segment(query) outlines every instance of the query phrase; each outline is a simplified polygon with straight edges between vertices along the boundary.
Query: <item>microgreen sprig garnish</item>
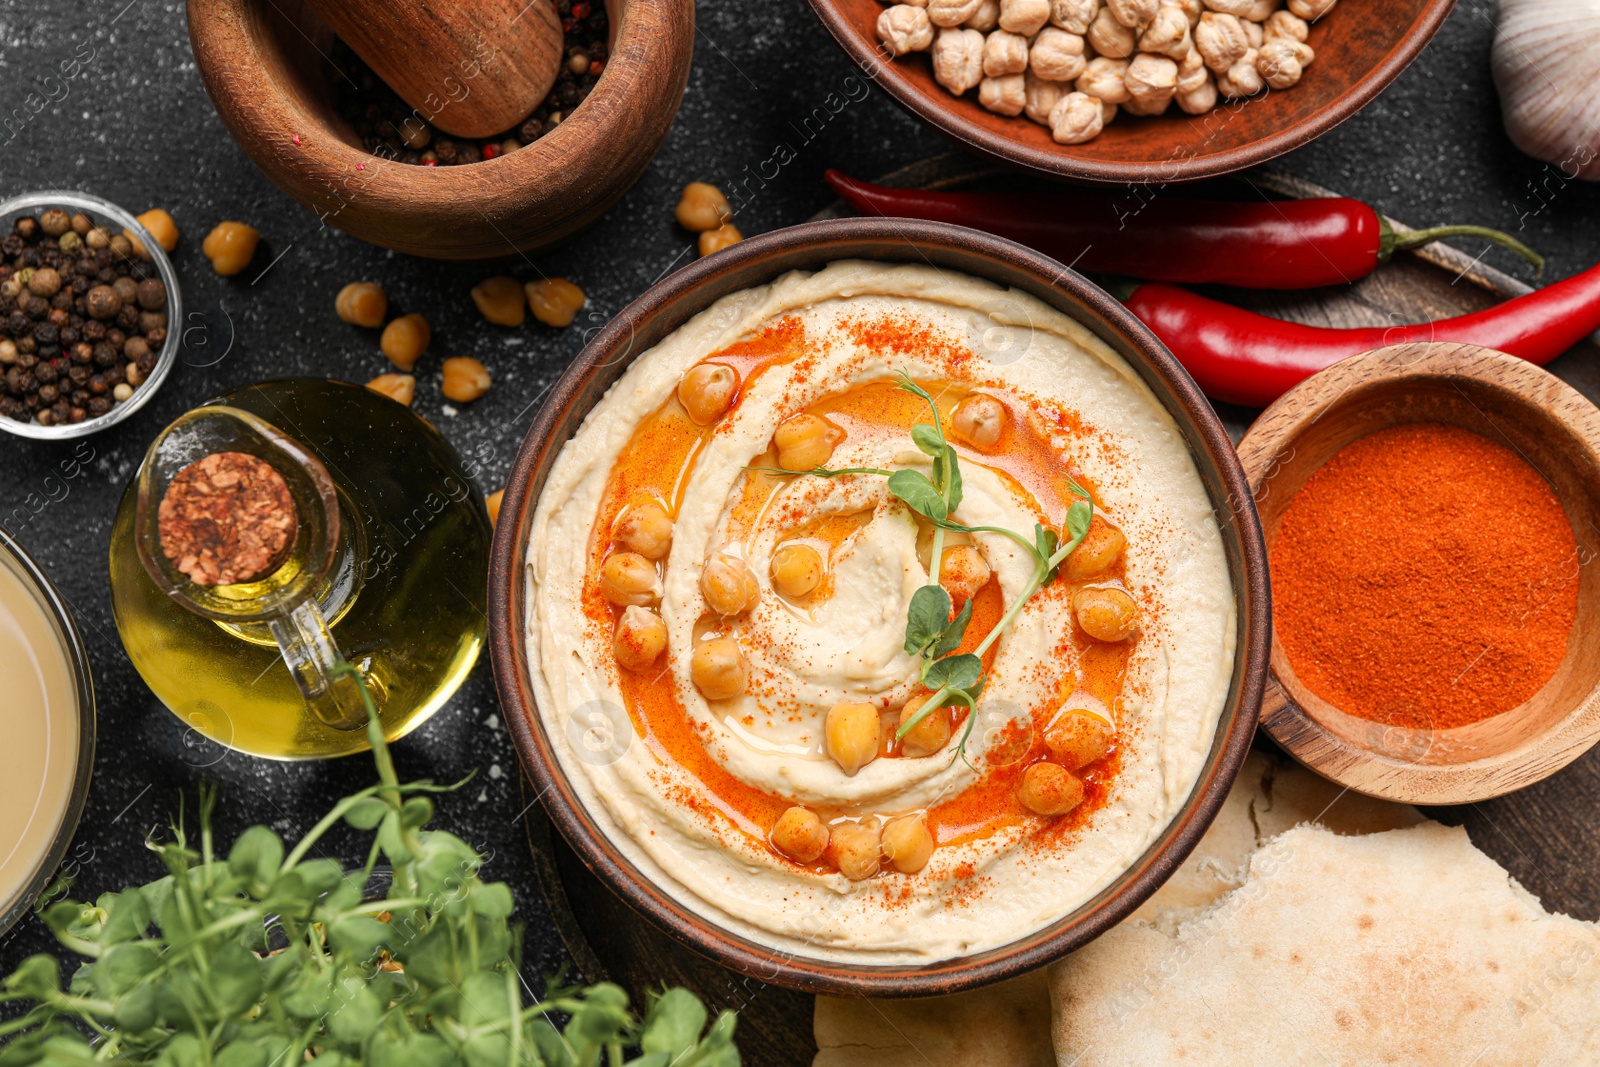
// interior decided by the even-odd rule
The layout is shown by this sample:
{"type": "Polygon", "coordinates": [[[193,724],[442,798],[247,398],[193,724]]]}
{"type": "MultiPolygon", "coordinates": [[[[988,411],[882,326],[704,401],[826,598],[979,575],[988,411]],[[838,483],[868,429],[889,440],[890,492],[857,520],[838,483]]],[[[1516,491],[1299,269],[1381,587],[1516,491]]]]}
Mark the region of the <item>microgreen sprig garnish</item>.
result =
{"type": "MultiPolygon", "coordinates": [[[[867,474],[887,477],[889,492],[933,526],[929,584],[918,589],[909,603],[904,648],[907,654],[921,659],[920,679],[934,693],[913,716],[896,730],[896,737],[901,739],[931,713],[942,707],[960,705],[972,712],[985,684],[983,658],[1038,591],[1058,577],[1060,565],[1083,541],[1093,520],[1093,501],[1088,491],[1069,476],[1068,488],[1076,498],[1067,510],[1062,532],[1036,523],[1032,538],[1002,527],[963,525],[952,518],[962,499],[963,487],[958,455],[945,436],[940,411],[933,397],[901,370],[897,387],[926,401],[932,421],[912,425],[912,442],[932,460],[929,474],[914,469],[886,470],[874,468],[815,469],[806,471],[756,467],[746,468],[764,473],[834,477],[845,474],[867,474]],[[1034,561],[1030,580],[1002,617],[972,652],[956,654],[972,618],[973,604],[970,599],[952,618],[952,599],[939,582],[945,532],[990,533],[1009,537],[1034,561]]],[[[956,751],[963,758],[974,724],[975,714],[969,714],[956,751]]]]}

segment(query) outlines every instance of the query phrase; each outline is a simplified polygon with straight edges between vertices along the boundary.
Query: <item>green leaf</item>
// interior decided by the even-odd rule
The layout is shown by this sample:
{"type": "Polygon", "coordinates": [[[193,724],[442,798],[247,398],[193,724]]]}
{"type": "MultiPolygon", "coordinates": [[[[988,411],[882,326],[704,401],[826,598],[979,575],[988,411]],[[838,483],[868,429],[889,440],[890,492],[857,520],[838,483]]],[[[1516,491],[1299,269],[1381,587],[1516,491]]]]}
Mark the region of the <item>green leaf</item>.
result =
{"type": "Polygon", "coordinates": [[[375,796],[370,796],[363,799],[350,808],[345,815],[345,821],[355,829],[366,831],[374,829],[391,809],[387,803],[375,796]]]}
{"type": "Polygon", "coordinates": [[[36,1000],[43,1000],[60,992],[60,974],[58,962],[51,956],[40,954],[28,957],[5,981],[5,989],[36,1000]]]}
{"type": "Polygon", "coordinates": [[[601,983],[589,989],[580,1005],[573,1011],[564,1035],[566,1040],[581,1061],[586,1061],[588,1052],[618,1039],[631,1020],[627,1007],[627,994],[619,987],[610,983],[601,983]]]}
{"type": "Polygon", "coordinates": [[[160,950],[151,942],[128,942],[111,947],[92,967],[94,990],[100,996],[107,999],[115,998],[135,987],[161,963],[160,950]]]}
{"type": "Polygon", "coordinates": [[[933,425],[920,423],[912,426],[912,438],[918,449],[931,457],[939,457],[946,446],[942,433],[939,428],[933,425]]]}
{"type": "Polygon", "coordinates": [[[149,906],[142,892],[137,887],[121,893],[107,894],[103,899],[108,905],[108,916],[103,926],[99,940],[104,945],[126,942],[142,936],[146,931],[152,918],[149,906]]]}
{"type": "Polygon", "coordinates": [[[328,935],[333,948],[337,951],[348,953],[356,960],[363,962],[372,958],[389,940],[391,931],[388,925],[368,916],[358,915],[341,918],[328,926],[328,935]]]}
{"type": "Polygon", "coordinates": [[[296,977],[293,983],[282,995],[281,1002],[285,1010],[294,1017],[307,1020],[319,1018],[330,1011],[335,1003],[332,971],[314,961],[305,966],[296,977]]]}
{"type": "Polygon", "coordinates": [[[193,1033],[180,1033],[173,1038],[162,1050],[156,1061],[157,1067],[198,1067],[206,1061],[199,1039],[193,1033]]]}
{"type": "MultiPolygon", "coordinates": [[[[349,982],[342,987],[342,992],[347,994],[342,1003],[335,1005],[327,1017],[326,1028],[333,1037],[347,1045],[358,1045],[376,1030],[384,1012],[383,1005],[369,984],[362,982],[349,982]]],[[[375,1037],[374,1053],[378,1042],[375,1037]]]]}
{"type": "Polygon", "coordinates": [[[220,1050],[213,1061],[214,1067],[268,1067],[271,1057],[265,1048],[252,1042],[234,1041],[220,1050]]]}
{"type": "Polygon", "coordinates": [[[948,471],[948,482],[946,488],[946,499],[948,512],[953,514],[960,504],[963,497],[963,483],[958,459],[953,447],[945,445],[945,465],[948,471]]]}
{"type": "Polygon", "coordinates": [[[1087,535],[1092,519],[1092,507],[1090,503],[1081,499],[1074,502],[1067,511],[1065,527],[1070,541],[1080,541],[1087,535]]]}
{"type": "Polygon", "coordinates": [[[386,1029],[373,1035],[365,1062],[368,1067],[446,1067],[456,1061],[449,1046],[445,1041],[431,1033],[413,1033],[408,1031],[398,1034],[386,1029]]]}
{"type": "Polygon", "coordinates": [[[1046,560],[1053,555],[1059,546],[1059,537],[1055,530],[1036,523],[1035,528],[1035,547],[1039,556],[1046,560]]]}
{"type": "Polygon", "coordinates": [[[719,1015],[710,1032],[690,1054],[674,1062],[673,1067],[740,1067],[741,1059],[732,1039],[737,1019],[732,1011],[723,1011],[719,1015]]]}
{"type": "Polygon", "coordinates": [[[479,915],[491,918],[508,919],[514,911],[514,901],[508,886],[504,883],[477,884],[472,890],[470,897],[473,909],[479,915]]]}
{"type": "Polygon", "coordinates": [[[410,829],[417,829],[426,825],[432,820],[434,813],[434,806],[431,800],[426,797],[414,796],[405,801],[402,807],[400,815],[402,825],[410,829]]]}
{"type": "Polygon", "coordinates": [[[275,832],[264,826],[256,825],[246,829],[235,843],[228,857],[228,867],[230,872],[252,887],[258,886],[265,890],[276,876],[284,858],[284,848],[282,840],[275,832]]]}
{"type": "Polygon", "coordinates": [[[918,588],[913,595],[908,608],[905,643],[904,648],[908,655],[918,656],[944,632],[948,624],[951,601],[947,591],[935,583],[918,588]]]}
{"type": "Polygon", "coordinates": [[[117,1027],[125,1031],[136,1033],[147,1030],[157,1024],[157,1005],[154,991],[150,985],[137,985],[114,1001],[114,1017],[117,1027]]]}
{"type": "Polygon", "coordinates": [[[946,687],[965,690],[977,684],[982,674],[982,661],[978,656],[968,653],[939,659],[930,664],[924,673],[923,680],[925,685],[935,690],[946,687]]]}
{"type": "Polygon", "coordinates": [[[251,952],[235,942],[227,942],[220,946],[211,960],[205,984],[212,1003],[221,1017],[228,1018],[239,1015],[255,1007],[260,997],[263,985],[261,961],[251,952]]]}
{"type": "Polygon", "coordinates": [[[397,813],[391,811],[381,820],[378,832],[378,843],[380,848],[395,866],[403,866],[411,863],[414,858],[412,851],[403,838],[401,827],[397,813]]]}
{"type": "Polygon", "coordinates": [[[507,993],[507,975],[487,971],[470,974],[462,987],[458,1016],[464,1025],[472,1027],[505,1023],[511,1016],[512,1006],[507,993]]]}
{"type": "Polygon", "coordinates": [[[684,988],[671,988],[664,993],[649,1007],[640,1041],[640,1048],[644,1053],[663,1052],[675,1056],[695,1045],[707,1021],[707,1009],[696,996],[684,988]]]}
{"type": "Polygon", "coordinates": [[[973,602],[970,598],[963,606],[960,613],[945,626],[942,633],[929,651],[929,655],[935,659],[945,656],[954,651],[960,645],[973,613],[973,602]]]}
{"type": "Polygon", "coordinates": [[[888,478],[888,487],[891,493],[905,503],[916,513],[932,519],[943,520],[947,518],[947,508],[943,497],[924,474],[917,470],[903,469],[895,472],[888,478]]]}

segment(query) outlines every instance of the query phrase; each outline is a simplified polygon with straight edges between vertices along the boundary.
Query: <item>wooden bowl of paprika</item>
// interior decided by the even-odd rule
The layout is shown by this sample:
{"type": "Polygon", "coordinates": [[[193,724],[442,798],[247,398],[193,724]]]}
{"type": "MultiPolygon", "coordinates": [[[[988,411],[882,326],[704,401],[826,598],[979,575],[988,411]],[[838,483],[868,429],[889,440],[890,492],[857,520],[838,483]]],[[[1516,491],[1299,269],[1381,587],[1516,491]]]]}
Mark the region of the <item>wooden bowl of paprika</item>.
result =
{"type": "Polygon", "coordinates": [[[1237,446],[1261,519],[1272,567],[1274,610],[1271,673],[1260,724],[1304,765],[1353,790],[1390,800],[1426,804],[1468,803],[1499,796],[1542,780],[1600,741],[1600,575],[1588,565],[1600,526],[1600,410],[1562,380],[1520,358],[1466,344],[1431,342],[1388,347],[1346,359],[1296,386],[1265,411],[1237,446]]]}

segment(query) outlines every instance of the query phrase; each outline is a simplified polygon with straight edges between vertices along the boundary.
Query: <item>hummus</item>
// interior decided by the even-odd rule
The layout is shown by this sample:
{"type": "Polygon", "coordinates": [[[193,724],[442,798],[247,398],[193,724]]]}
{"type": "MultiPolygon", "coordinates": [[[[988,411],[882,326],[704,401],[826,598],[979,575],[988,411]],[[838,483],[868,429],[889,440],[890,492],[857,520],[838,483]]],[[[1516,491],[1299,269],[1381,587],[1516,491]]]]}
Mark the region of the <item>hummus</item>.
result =
{"type": "Polygon", "coordinates": [[[777,950],[820,959],[885,965],[928,963],[1002,946],[1068,915],[1134,863],[1190,796],[1211,745],[1234,670],[1236,607],[1212,506],[1174,421],[1126,363],[1079,323],[1026,294],[932,267],[841,262],[723,298],[636,360],[557,456],[537,507],[527,557],[527,643],[538,709],[564,772],[602,831],[649,880],[710,921],[777,950]],[[782,474],[796,469],[938,472],[912,439],[912,425],[933,423],[928,402],[898,385],[903,373],[931,394],[958,459],[963,491],[951,518],[976,532],[944,534],[939,581],[972,616],[956,653],[971,653],[1021,600],[1013,621],[983,649],[983,685],[972,710],[960,704],[930,714],[931,753],[894,739],[904,708],[930,696],[905,636],[912,597],[931,582],[933,527],[895,494],[882,473],[782,474]],[[1104,558],[1086,575],[1063,569],[1031,597],[1036,559],[1003,530],[1033,541],[1036,523],[1060,532],[1077,485],[1091,493],[1096,522],[1077,559],[1104,558]],[[1109,595],[1128,612],[1113,633],[1087,614],[1085,592],[1109,595]],[[1091,752],[1059,745],[1061,723],[1093,723],[1091,752]]]}

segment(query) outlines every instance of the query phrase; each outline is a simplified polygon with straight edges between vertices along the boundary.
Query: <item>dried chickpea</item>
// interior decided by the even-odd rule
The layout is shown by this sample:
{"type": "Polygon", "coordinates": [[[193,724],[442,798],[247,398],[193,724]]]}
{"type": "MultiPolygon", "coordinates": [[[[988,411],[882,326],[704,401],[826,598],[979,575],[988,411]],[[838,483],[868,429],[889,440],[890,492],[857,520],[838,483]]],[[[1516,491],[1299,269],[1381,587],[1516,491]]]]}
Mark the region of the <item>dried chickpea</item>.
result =
{"type": "Polygon", "coordinates": [[[1112,587],[1088,587],[1078,591],[1073,598],[1072,604],[1079,626],[1095,640],[1108,643],[1124,641],[1138,634],[1141,628],[1140,612],[1136,601],[1125,591],[1112,587]]]}
{"type": "Polygon", "coordinates": [[[387,313],[387,296],[381,286],[371,282],[353,282],[344,286],[336,296],[335,309],[338,316],[345,322],[369,328],[381,326],[387,313]]]}
{"type": "Polygon", "coordinates": [[[1141,53],[1131,60],[1124,79],[1130,97],[1123,105],[1130,113],[1138,115],[1159,115],[1167,109],[1175,92],[1179,68],[1175,61],[1167,57],[1141,53]]]}
{"type": "Polygon", "coordinates": [[[137,220],[150,234],[165,252],[173,252],[177,246],[180,234],[172,217],[166,210],[155,208],[137,216],[137,220]]]}
{"type": "Polygon", "coordinates": [[[739,376],[732,368],[719,364],[703,363],[695,366],[685,373],[677,389],[678,398],[693,422],[702,426],[710,425],[722,417],[731,408],[740,384],[739,376]]]}
{"type": "Polygon", "coordinates": [[[675,525],[660,502],[651,500],[628,508],[618,520],[613,529],[613,537],[627,549],[651,560],[660,560],[669,553],[675,525]]]}
{"type": "Polygon", "coordinates": [[[504,489],[489,494],[485,499],[486,507],[492,528],[497,522],[499,513],[502,505],[504,489]]]}
{"type": "Polygon", "coordinates": [[[1336,0],[1288,0],[1287,7],[1292,14],[1308,22],[1313,22],[1320,18],[1334,7],[1336,0]]]}
{"type": "Polygon", "coordinates": [[[1280,10],[1274,12],[1266,21],[1264,25],[1265,40],[1270,40],[1276,37],[1286,37],[1303,44],[1309,36],[1309,27],[1306,21],[1288,10],[1280,10]]]}
{"type": "Polygon", "coordinates": [[[527,283],[524,287],[528,304],[535,318],[543,324],[557,328],[563,328],[570,325],[577,313],[586,304],[586,295],[578,286],[563,278],[545,278],[527,283]]]}
{"type": "Polygon", "coordinates": [[[985,77],[979,84],[978,100],[981,106],[988,110],[1004,115],[1013,116],[1021,114],[1026,104],[1025,80],[1022,74],[1013,74],[994,78],[985,77]]]}
{"type": "Polygon", "coordinates": [[[1263,43],[1257,54],[1256,69],[1263,80],[1270,88],[1281,90],[1295,85],[1303,74],[1299,49],[1306,47],[1291,38],[1276,38],[1263,43]]]}
{"type": "Polygon", "coordinates": [[[211,261],[213,268],[219,275],[230,276],[238,274],[248,266],[255,253],[260,237],[259,232],[246,224],[234,221],[224,221],[216,226],[203,241],[202,251],[211,261]]]}
{"type": "Polygon", "coordinates": [[[659,600],[660,586],[655,566],[641,555],[630,552],[618,552],[609,556],[602,565],[600,579],[600,590],[605,599],[620,606],[647,606],[659,600]]]}
{"type": "Polygon", "coordinates": [[[754,606],[759,600],[759,585],[754,574],[743,560],[737,557],[719,553],[704,568],[701,575],[701,588],[708,607],[719,616],[728,617],[736,615],[754,606]]]}
{"type": "Polygon", "coordinates": [[[1042,79],[1058,82],[1071,82],[1083,73],[1087,65],[1084,40],[1081,36],[1069,33],[1058,28],[1050,27],[1041,31],[1034,39],[1028,54],[1031,72],[1042,79]]]}
{"type": "Polygon", "coordinates": [[[862,881],[872,877],[878,873],[882,852],[880,837],[876,828],[862,823],[844,822],[832,827],[829,844],[827,850],[842,875],[852,881],[862,881]]]}
{"type": "Polygon", "coordinates": [[[771,561],[771,578],[775,587],[786,596],[797,599],[810,595],[820,586],[824,572],[824,562],[820,553],[809,545],[792,543],[780,546],[773,554],[771,561]]]}
{"type": "Polygon", "coordinates": [[[809,864],[819,859],[827,848],[830,838],[829,829],[815,813],[803,807],[793,806],[783,812],[770,831],[769,841],[778,852],[797,862],[809,864]]]}
{"type": "Polygon", "coordinates": [[[507,276],[496,276],[484,280],[471,289],[471,296],[479,312],[491,323],[504,326],[519,326],[524,322],[526,310],[522,285],[517,279],[507,276]]]}
{"type": "Polygon", "coordinates": [[[442,363],[443,374],[442,391],[447,398],[458,403],[472,402],[484,395],[490,387],[491,379],[485,366],[479,360],[469,357],[451,357],[442,363]]]}
{"type": "Polygon", "coordinates": [[[837,763],[847,776],[852,776],[878,756],[881,736],[880,716],[876,708],[867,703],[841,702],[831,707],[825,718],[824,729],[827,754],[837,763]]]}
{"type": "Polygon", "coordinates": [[[959,27],[977,15],[980,9],[982,0],[926,0],[926,10],[929,20],[937,28],[952,28],[959,27]]]}
{"type": "Polygon", "coordinates": [[[1173,6],[1162,6],[1154,19],[1141,35],[1138,46],[1142,52],[1161,54],[1175,60],[1181,60],[1193,51],[1189,19],[1182,10],[1173,6]]]}
{"type": "Polygon", "coordinates": [[[1076,808],[1083,798],[1084,788],[1082,781],[1070,772],[1052,763],[1040,762],[1031,765],[1024,771],[1017,795],[1019,802],[1025,807],[1039,815],[1050,816],[1064,814],[1076,808]]]}
{"type": "Polygon", "coordinates": [[[923,815],[908,815],[891,820],[885,824],[881,833],[881,846],[884,857],[898,872],[912,874],[924,869],[931,857],[935,844],[923,815]]]}
{"type": "Polygon", "coordinates": [[[800,413],[790,417],[779,424],[774,434],[773,443],[777,451],[778,465],[785,470],[806,471],[825,466],[830,459],[839,436],[837,428],[819,416],[807,413],[800,413]]]}
{"type": "Polygon", "coordinates": [[[726,248],[743,240],[742,233],[730,222],[715,229],[701,233],[697,243],[699,255],[704,257],[726,248]]]}
{"type": "Polygon", "coordinates": [[[1224,74],[1250,50],[1249,39],[1240,20],[1229,14],[1208,11],[1203,14],[1193,30],[1194,47],[1199,51],[1207,67],[1219,75],[1224,74]]]}
{"type": "Polygon", "coordinates": [[[1113,726],[1098,715],[1086,710],[1067,707],[1046,729],[1043,736],[1045,744],[1056,758],[1069,770],[1075,771],[1105,756],[1110,749],[1115,733],[1113,726]]]}
{"type": "Polygon", "coordinates": [[[1022,73],[1029,65],[1029,40],[1024,36],[1000,30],[992,33],[986,38],[983,56],[983,72],[987,78],[997,78],[1005,75],[1022,73]]]}
{"type": "Polygon", "coordinates": [[[618,620],[613,635],[613,651],[616,662],[625,669],[638,672],[646,670],[654,664],[666,647],[668,637],[666,625],[655,612],[646,607],[631,605],[625,608],[618,620]]]}
{"type": "Polygon", "coordinates": [[[996,30],[999,24],[1000,0],[981,0],[978,8],[974,14],[962,24],[962,28],[973,29],[986,34],[996,30]]]}
{"type": "MultiPolygon", "coordinates": [[[[1126,60],[1098,56],[1089,62],[1083,75],[1078,78],[1075,84],[1076,90],[1104,103],[1116,105],[1125,102],[1128,98],[1125,76],[1128,65],[1126,60]]],[[[1052,113],[1052,124],[1056,117],[1052,113]]]]}
{"type": "Polygon", "coordinates": [[[959,607],[975,596],[990,579],[992,571],[976,545],[958,545],[945,550],[942,555],[939,582],[950,596],[953,604],[959,607]]]}
{"type": "Polygon", "coordinates": [[[1051,8],[1050,23],[1071,33],[1084,34],[1100,9],[1100,0],[1051,0],[1051,8]]]}
{"type": "Polygon", "coordinates": [[[409,374],[397,373],[386,373],[377,377],[366,383],[366,388],[406,406],[410,406],[413,402],[415,390],[415,377],[409,374]]]}
{"type": "Polygon", "coordinates": [[[748,666],[741,649],[733,637],[720,637],[702,642],[692,653],[690,667],[691,680],[707,700],[727,700],[744,694],[748,679],[748,666]]]}
{"type": "Polygon", "coordinates": [[[410,372],[431,341],[431,329],[426,319],[420,313],[412,313],[394,319],[384,329],[380,337],[380,348],[391,363],[403,370],[410,372]]]}
{"type": "Polygon", "coordinates": [[[1107,522],[1096,513],[1083,540],[1065,560],[1062,569],[1066,579],[1073,581],[1081,581],[1100,574],[1113,566],[1126,547],[1126,539],[1122,531],[1107,522]]]}
{"type": "Polygon", "coordinates": [[[1000,0],[998,22],[999,27],[1003,30],[1030,38],[1045,26],[1050,16],[1050,0],[1000,0]]]}
{"type": "Polygon", "coordinates": [[[1131,29],[1141,29],[1149,25],[1157,15],[1161,0],[1104,0],[1105,7],[1119,23],[1131,29]]]}
{"type": "Polygon", "coordinates": [[[927,50],[932,45],[934,28],[929,20],[925,9],[907,4],[895,4],[884,9],[879,15],[876,25],[877,34],[890,54],[897,57],[914,52],[927,50]]]}
{"type": "Polygon", "coordinates": [[[684,187],[674,214],[679,224],[692,231],[701,232],[713,230],[731,220],[732,210],[724,194],[716,186],[702,182],[691,182],[684,187]]]}
{"type": "Polygon", "coordinates": [[[1024,75],[1025,83],[1025,113],[1030,119],[1048,127],[1051,112],[1061,97],[1071,90],[1071,86],[1063,83],[1054,82],[1038,77],[1031,69],[1024,75]]]}
{"type": "Polygon", "coordinates": [[[1210,71],[1202,67],[1201,77],[1193,88],[1187,89],[1180,87],[1174,96],[1174,101],[1186,114],[1197,115],[1207,113],[1215,107],[1218,96],[1216,83],[1210,71]]]}
{"type": "MultiPolygon", "coordinates": [[[[914,758],[926,757],[942,750],[949,741],[953,732],[951,712],[946,706],[932,711],[919,722],[900,739],[900,751],[903,756],[914,758]]],[[[913,718],[934,694],[926,693],[907,702],[901,709],[898,725],[903,726],[913,718]]]]}
{"type": "MultiPolygon", "coordinates": [[[[978,85],[983,80],[982,68],[984,36],[980,31],[965,29],[942,29],[932,45],[932,64],[935,80],[953,94],[959,96],[978,85]]],[[[932,18],[932,0],[930,0],[930,18],[932,18]]]]}
{"type": "Polygon", "coordinates": [[[1253,96],[1264,88],[1264,81],[1256,66],[1259,54],[1256,48],[1252,48],[1223,74],[1217,76],[1217,86],[1219,94],[1226,98],[1237,99],[1253,96]]]}
{"type": "Polygon", "coordinates": [[[1086,41],[1099,58],[1124,59],[1134,54],[1137,46],[1137,32],[1117,20],[1108,7],[1102,7],[1086,33],[1086,41]]]}
{"type": "Polygon", "coordinates": [[[952,414],[952,425],[957,435],[969,443],[982,448],[991,448],[998,444],[1007,421],[1007,412],[1003,403],[996,398],[983,393],[971,393],[958,404],[952,414]]]}
{"type": "Polygon", "coordinates": [[[1104,110],[1107,105],[1097,98],[1080,91],[1075,91],[1062,96],[1051,112],[1049,123],[1053,140],[1057,143],[1066,144],[1082,143],[1094,139],[1103,129],[1105,121],[1104,110]]]}

